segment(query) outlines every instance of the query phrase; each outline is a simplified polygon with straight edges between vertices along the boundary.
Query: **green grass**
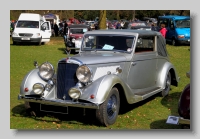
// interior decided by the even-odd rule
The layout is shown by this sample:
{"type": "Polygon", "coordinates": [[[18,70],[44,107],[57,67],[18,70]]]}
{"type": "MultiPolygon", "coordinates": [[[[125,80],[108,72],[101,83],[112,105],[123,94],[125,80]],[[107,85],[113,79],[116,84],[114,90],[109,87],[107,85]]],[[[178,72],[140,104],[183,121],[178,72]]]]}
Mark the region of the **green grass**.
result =
{"type": "Polygon", "coordinates": [[[172,125],[166,124],[166,120],[169,115],[178,115],[177,110],[178,100],[181,92],[186,84],[187,84],[191,81],[186,76],[186,72],[190,70],[190,55],[189,46],[183,46],[175,47],[167,44],[167,49],[170,56],[170,60],[174,65],[180,78],[179,87],[172,87],[170,93],[167,97],[163,98],[156,95],[141,102],[123,107],[123,111],[119,115],[115,124],[109,127],[99,126],[96,121],[92,110],[90,115],[83,116],[82,113],[78,114],[74,113],[67,115],[49,113],[42,117],[33,117],[26,114],[24,107],[23,102],[17,100],[17,95],[18,97],[21,82],[26,74],[28,72],[34,68],[33,63],[34,60],[37,60],[39,64],[48,61],[52,63],[55,68],[59,59],[67,57],[64,51],[65,46],[64,45],[62,37],[53,37],[49,43],[45,45],[40,46],[34,45],[12,45],[12,40],[10,40],[10,129],[70,129],[96,129],[100,130],[105,129],[137,130],[156,129],[181,129],[181,125],[172,125]]]}

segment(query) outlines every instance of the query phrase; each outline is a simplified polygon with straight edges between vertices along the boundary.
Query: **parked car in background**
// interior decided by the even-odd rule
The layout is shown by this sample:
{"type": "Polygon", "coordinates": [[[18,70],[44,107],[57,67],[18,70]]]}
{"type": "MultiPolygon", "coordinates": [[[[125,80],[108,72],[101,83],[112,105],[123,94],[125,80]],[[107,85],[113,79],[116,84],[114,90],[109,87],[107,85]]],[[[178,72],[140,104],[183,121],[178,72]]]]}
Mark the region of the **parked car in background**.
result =
{"type": "Polygon", "coordinates": [[[60,20],[59,15],[50,13],[45,14],[43,15],[46,21],[49,21],[53,23],[54,24],[55,22],[58,26],[60,22],[60,20]]]}
{"type": "Polygon", "coordinates": [[[46,21],[44,17],[39,14],[29,13],[21,13],[19,17],[13,32],[12,35],[12,40],[14,45],[18,43],[27,42],[33,43],[37,43],[39,45],[44,44],[50,41],[51,33],[51,26],[49,21],[46,21]]]}
{"type": "Polygon", "coordinates": [[[144,17],[140,20],[143,21],[147,22],[151,24],[153,24],[151,23],[157,24],[157,19],[155,18],[148,17],[144,17]]]}
{"type": "Polygon", "coordinates": [[[21,84],[18,100],[24,100],[27,108],[36,115],[41,113],[41,111],[60,112],[67,114],[74,111],[68,111],[68,108],[78,107],[83,109],[83,114],[85,114],[85,109],[94,109],[96,117],[100,124],[107,126],[114,124],[117,119],[119,110],[123,108],[121,104],[133,104],[146,99],[156,94],[159,94],[164,97],[169,93],[171,85],[178,86],[179,79],[175,68],[168,58],[165,41],[159,32],[142,30],[96,30],[92,31],[88,31],[84,33],[79,54],[59,60],[56,68],[49,62],[45,62],[39,65],[36,61],[35,64],[36,68],[30,71],[24,78],[21,84]]]}
{"type": "Polygon", "coordinates": [[[108,29],[116,29],[116,23],[119,21],[115,20],[110,20],[112,21],[108,22],[108,29]]]}
{"type": "Polygon", "coordinates": [[[73,24],[80,24],[80,21],[78,19],[74,18],[69,18],[70,23],[73,24]]]}
{"type": "Polygon", "coordinates": [[[68,51],[69,49],[72,50],[73,54],[75,52],[73,51],[78,52],[79,50],[81,41],[84,33],[88,31],[91,31],[91,29],[89,25],[77,24],[73,25],[69,25],[68,28],[68,33],[67,37],[65,41],[65,45],[67,48],[68,51]]]}
{"type": "Polygon", "coordinates": [[[158,26],[160,27],[161,24],[165,24],[166,30],[167,28],[166,36],[166,40],[167,42],[171,42],[172,45],[176,46],[180,44],[185,44],[190,45],[190,17],[188,16],[180,16],[172,15],[169,15],[165,16],[159,16],[158,19],[158,26]]]}
{"type": "Polygon", "coordinates": [[[90,26],[90,27],[93,31],[95,28],[95,24],[94,26],[95,21],[85,21],[85,23],[83,24],[90,26]]]}
{"type": "MultiPolygon", "coordinates": [[[[175,125],[179,124],[184,125],[189,125],[190,127],[190,83],[186,85],[181,94],[179,99],[178,106],[178,110],[179,116],[168,116],[167,123],[170,124],[175,124],[175,125]]],[[[186,75],[189,79],[190,77],[190,72],[188,72],[187,71],[186,75]]]]}
{"type": "Polygon", "coordinates": [[[128,22],[129,21],[125,22],[124,27],[124,29],[128,29],[141,30],[151,30],[151,26],[148,26],[146,22],[144,21],[136,21],[128,22]]]}

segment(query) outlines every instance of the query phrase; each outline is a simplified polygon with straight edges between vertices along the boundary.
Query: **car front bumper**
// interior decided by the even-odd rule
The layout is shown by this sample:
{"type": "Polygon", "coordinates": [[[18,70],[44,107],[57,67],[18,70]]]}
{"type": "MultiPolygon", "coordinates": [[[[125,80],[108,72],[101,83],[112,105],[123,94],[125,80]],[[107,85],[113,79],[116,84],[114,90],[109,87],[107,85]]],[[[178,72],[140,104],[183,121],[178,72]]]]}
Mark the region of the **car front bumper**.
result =
{"type": "Polygon", "coordinates": [[[39,98],[27,97],[20,95],[18,95],[18,100],[22,100],[28,102],[41,103],[39,104],[52,105],[56,106],[69,107],[67,106],[74,107],[84,108],[95,109],[99,109],[99,104],[90,103],[86,103],[75,101],[68,100],[54,99],[49,99],[39,98]]]}
{"type": "Polygon", "coordinates": [[[188,44],[189,45],[190,43],[190,39],[186,39],[188,40],[177,40],[179,44],[188,44]]]}
{"type": "Polygon", "coordinates": [[[25,37],[27,38],[19,37],[12,37],[12,40],[16,42],[40,42],[41,40],[41,38],[31,38],[25,37]]]}

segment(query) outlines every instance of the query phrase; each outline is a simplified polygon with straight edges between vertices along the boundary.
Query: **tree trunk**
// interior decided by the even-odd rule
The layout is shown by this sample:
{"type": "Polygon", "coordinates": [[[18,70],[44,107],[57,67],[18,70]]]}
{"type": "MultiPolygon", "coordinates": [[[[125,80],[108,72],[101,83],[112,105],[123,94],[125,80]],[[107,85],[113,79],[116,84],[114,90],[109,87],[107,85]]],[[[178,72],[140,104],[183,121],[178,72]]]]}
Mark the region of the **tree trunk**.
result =
{"type": "Polygon", "coordinates": [[[184,10],[180,10],[180,14],[178,15],[182,16],[184,12],[184,10]]]}
{"type": "Polygon", "coordinates": [[[133,10],[133,19],[132,19],[134,22],[135,18],[135,10],[133,10]]]}
{"type": "Polygon", "coordinates": [[[117,10],[117,18],[118,22],[120,19],[119,14],[119,10],[117,10]]]}
{"type": "Polygon", "coordinates": [[[99,29],[106,29],[106,10],[100,10],[99,23],[99,29]]]}

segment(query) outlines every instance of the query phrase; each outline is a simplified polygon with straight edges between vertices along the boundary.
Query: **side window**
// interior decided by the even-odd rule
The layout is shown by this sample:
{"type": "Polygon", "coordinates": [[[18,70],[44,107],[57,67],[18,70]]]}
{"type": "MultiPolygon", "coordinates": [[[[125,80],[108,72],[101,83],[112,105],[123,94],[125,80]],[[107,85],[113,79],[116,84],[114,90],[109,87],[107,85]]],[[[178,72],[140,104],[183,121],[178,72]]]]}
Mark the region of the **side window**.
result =
{"type": "Polygon", "coordinates": [[[135,50],[135,53],[148,52],[155,51],[155,37],[154,36],[148,37],[150,36],[146,37],[140,37],[138,38],[135,50]]]}
{"type": "Polygon", "coordinates": [[[160,28],[161,24],[165,24],[166,27],[168,27],[169,21],[169,19],[161,18],[160,20],[159,18],[159,23],[158,25],[160,28]]]}
{"type": "Polygon", "coordinates": [[[49,28],[49,24],[46,22],[41,25],[47,28],[45,29],[47,30],[51,29],[49,28]]]}
{"type": "Polygon", "coordinates": [[[170,19],[169,22],[169,26],[170,28],[174,28],[174,23],[172,19],[170,19]]]}

